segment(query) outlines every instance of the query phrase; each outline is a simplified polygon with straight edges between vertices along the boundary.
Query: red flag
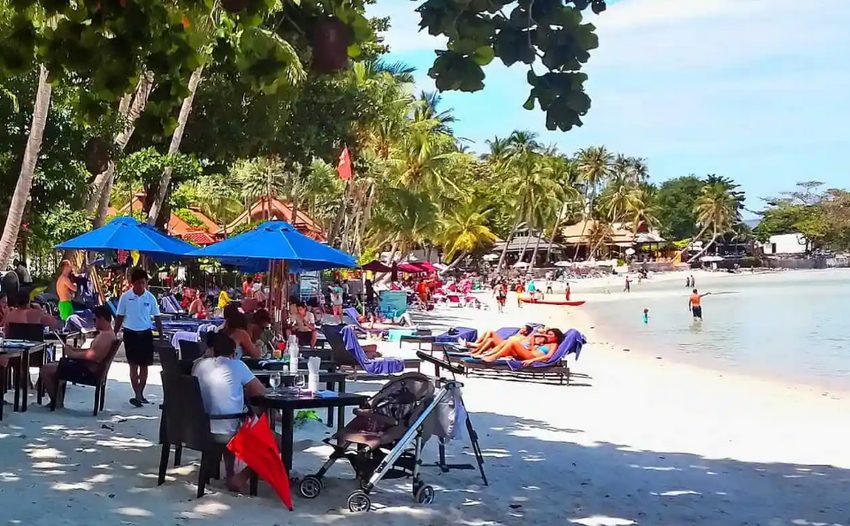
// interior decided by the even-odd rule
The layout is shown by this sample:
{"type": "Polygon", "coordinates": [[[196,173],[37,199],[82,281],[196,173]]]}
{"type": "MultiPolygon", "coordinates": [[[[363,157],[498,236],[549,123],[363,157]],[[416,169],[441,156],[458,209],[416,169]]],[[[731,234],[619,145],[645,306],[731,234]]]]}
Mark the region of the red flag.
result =
{"type": "Polygon", "coordinates": [[[346,146],[341,153],[339,157],[338,172],[340,179],[348,181],[353,177],[352,166],[351,160],[348,148],[346,146]]]}

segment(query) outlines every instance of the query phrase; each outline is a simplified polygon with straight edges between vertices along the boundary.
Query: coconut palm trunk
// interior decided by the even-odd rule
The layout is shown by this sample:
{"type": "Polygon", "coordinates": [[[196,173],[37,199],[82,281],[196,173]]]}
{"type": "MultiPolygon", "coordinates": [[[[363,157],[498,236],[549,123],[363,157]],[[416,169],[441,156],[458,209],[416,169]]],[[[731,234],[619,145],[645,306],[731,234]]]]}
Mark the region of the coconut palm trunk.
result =
{"type": "Polygon", "coordinates": [[[496,268],[496,273],[499,273],[505,260],[507,251],[510,244],[515,234],[518,229],[521,222],[520,218],[518,217],[515,222],[509,235],[505,242],[505,246],[504,247],[496,268]]]}
{"type": "MultiPolygon", "coordinates": [[[[588,202],[587,207],[583,216],[583,225],[574,253],[572,260],[573,264],[577,260],[580,249],[582,245],[582,239],[585,235],[588,224],[592,214],[593,207],[595,196],[595,189],[587,196],[588,202]]],[[[590,248],[590,244],[588,242],[588,248],[590,248]]]]}
{"type": "Polygon", "coordinates": [[[539,235],[536,241],[534,250],[532,254],[529,270],[533,270],[535,266],[538,253],[540,245],[541,238],[539,235]]]}
{"type": "Polygon", "coordinates": [[[687,250],[689,246],[695,241],[699,239],[708,229],[712,225],[706,224],[700,232],[692,238],[684,248],[679,251],[680,258],[687,250]]]}
{"type": "Polygon", "coordinates": [[[457,255],[457,256],[446,268],[437,274],[442,275],[450,271],[454,268],[468,256],[469,252],[468,251],[464,251],[457,255]]]}
{"type": "MultiPolygon", "coordinates": [[[[153,88],[153,75],[147,71],[140,79],[134,94],[128,94],[124,96],[119,104],[119,114],[125,124],[125,128],[115,136],[115,146],[119,151],[123,151],[133,135],[135,128],[135,122],[144,110],[149,96],[153,88]]],[[[110,194],[114,180],[115,164],[110,162],[108,168],[103,172],[97,175],[91,186],[88,198],[85,207],[87,214],[94,215],[93,224],[94,229],[102,226],[105,220],[110,194]],[[105,199],[107,206],[102,206],[105,199]]]]}
{"type": "Polygon", "coordinates": [[[696,254],[689,259],[686,263],[690,263],[696,260],[701,256],[712,246],[713,246],[719,236],[718,231],[715,224],[711,240],[696,254]]]}
{"type": "Polygon", "coordinates": [[[30,193],[38,158],[41,148],[51,99],[52,87],[48,80],[49,71],[42,66],[40,71],[30,130],[18,179],[8,212],[0,244],[0,269],[4,269],[9,265],[17,240],[24,212],[30,193]]]}
{"type": "MultiPolygon", "coordinates": [[[[194,70],[190,78],[188,85],[189,92],[182,102],[181,108],[178,117],[178,123],[171,140],[168,151],[168,155],[171,156],[178,154],[189,116],[190,116],[194,98],[203,73],[203,65],[194,70]]],[[[162,210],[169,188],[174,167],[166,166],[163,171],[156,195],[148,215],[147,223],[151,225],[155,225],[159,215],[162,210]]]]}
{"type": "Polygon", "coordinates": [[[565,209],[562,207],[557,216],[548,245],[546,251],[546,260],[547,262],[551,260],[551,254],[554,242],[556,236],[561,223],[563,220],[565,209]]]}

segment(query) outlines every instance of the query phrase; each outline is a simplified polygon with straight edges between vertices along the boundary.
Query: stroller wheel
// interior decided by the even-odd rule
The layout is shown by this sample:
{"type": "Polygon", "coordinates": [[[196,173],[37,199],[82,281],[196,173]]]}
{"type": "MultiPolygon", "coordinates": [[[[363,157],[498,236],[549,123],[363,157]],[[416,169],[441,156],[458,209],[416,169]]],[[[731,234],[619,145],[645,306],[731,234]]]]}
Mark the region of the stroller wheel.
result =
{"type": "Polygon", "coordinates": [[[371,500],[365,492],[358,490],[351,494],[348,499],[348,506],[350,511],[355,513],[366,512],[370,511],[371,507],[371,500]]]}
{"type": "Polygon", "coordinates": [[[415,493],[415,497],[416,501],[420,504],[424,504],[428,505],[432,504],[434,500],[435,494],[433,487],[429,485],[425,485],[418,488],[415,493]]]}
{"type": "Polygon", "coordinates": [[[322,481],[317,477],[313,475],[307,475],[301,481],[299,487],[300,494],[305,498],[310,499],[316,498],[320,493],[323,487],[322,481]]]}

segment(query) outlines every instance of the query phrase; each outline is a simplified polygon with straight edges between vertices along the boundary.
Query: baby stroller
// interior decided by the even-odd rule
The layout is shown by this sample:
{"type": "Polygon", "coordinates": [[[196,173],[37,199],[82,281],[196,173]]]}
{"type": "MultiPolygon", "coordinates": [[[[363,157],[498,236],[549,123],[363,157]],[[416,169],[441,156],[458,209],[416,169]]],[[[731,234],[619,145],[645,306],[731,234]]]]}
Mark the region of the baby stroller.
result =
{"type": "MultiPolygon", "coordinates": [[[[420,476],[422,450],[428,439],[434,435],[444,438],[452,438],[464,423],[470,433],[479,468],[486,484],[483,468],[483,461],[475,433],[470,424],[460,397],[460,384],[453,380],[443,381],[438,390],[430,378],[420,373],[411,372],[391,380],[370,400],[367,408],[355,410],[356,417],[336,435],[326,440],[335,450],[316,475],[308,475],[301,481],[299,489],[302,496],[311,499],[318,496],[323,486],[322,478],[337,460],[345,458],[351,463],[361,487],[348,497],[348,506],[351,512],[363,512],[372,509],[369,495],[383,478],[393,479],[411,476],[413,497],[419,504],[430,504],[434,498],[434,488],[424,483],[420,476]]],[[[446,466],[441,442],[439,466],[445,470],[449,467],[462,468],[467,466],[446,466]]]]}

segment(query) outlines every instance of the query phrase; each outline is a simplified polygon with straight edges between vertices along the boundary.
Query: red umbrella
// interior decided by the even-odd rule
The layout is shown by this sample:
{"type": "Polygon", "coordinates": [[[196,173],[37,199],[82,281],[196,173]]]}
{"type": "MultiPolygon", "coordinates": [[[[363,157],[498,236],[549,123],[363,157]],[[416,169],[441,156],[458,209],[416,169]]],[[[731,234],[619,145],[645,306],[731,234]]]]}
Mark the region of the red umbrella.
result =
{"type": "Polygon", "coordinates": [[[416,264],[412,263],[404,263],[397,266],[398,270],[403,272],[410,273],[422,273],[426,271],[416,264]]]}
{"type": "Polygon", "coordinates": [[[231,440],[227,447],[235,456],[244,462],[261,478],[270,484],[290,511],[294,510],[288,474],[282,462],[279,448],[265,413],[259,419],[253,421],[250,419],[245,421],[237,433],[231,440]]]}
{"type": "Polygon", "coordinates": [[[419,262],[415,264],[420,267],[427,272],[435,272],[438,270],[437,269],[434,265],[427,261],[422,261],[424,262],[419,262]]]}

